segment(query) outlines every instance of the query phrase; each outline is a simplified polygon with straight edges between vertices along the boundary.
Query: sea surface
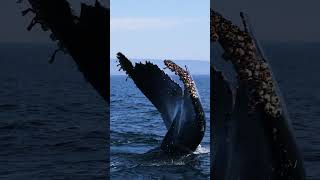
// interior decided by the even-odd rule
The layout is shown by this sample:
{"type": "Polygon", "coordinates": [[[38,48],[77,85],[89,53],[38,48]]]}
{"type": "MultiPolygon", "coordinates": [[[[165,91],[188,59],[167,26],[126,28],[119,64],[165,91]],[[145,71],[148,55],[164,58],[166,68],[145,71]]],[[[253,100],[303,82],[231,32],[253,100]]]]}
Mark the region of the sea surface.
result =
{"type": "MultiPolygon", "coordinates": [[[[163,138],[167,131],[163,121],[159,113],[151,103],[140,91],[135,85],[131,79],[121,75],[116,76],[111,76],[111,93],[110,116],[110,127],[111,131],[110,138],[110,163],[111,179],[209,179],[210,175],[210,79],[209,75],[193,76],[197,86],[205,113],[207,122],[207,126],[204,138],[201,145],[195,153],[191,155],[175,158],[159,156],[156,154],[146,153],[160,146],[163,138]]],[[[172,77],[176,82],[180,82],[176,77],[172,77]]]]}
{"type": "MultiPolygon", "coordinates": [[[[108,155],[109,132],[107,111],[105,103],[84,79],[69,56],[58,54],[56,60],[53,64],[48,64],[48,59],[55,48],[51,45],[9,44],[0,44],[0,179],[106,179],[109,172],[108,155]]],[[[159,114],[149,101],[143,96],[130,80],[120,76],[111,78],[111,138],[110,169],[112,179],[121,179],[121,177],[154,177],[169,177],[173,179],[177,177],[196,177],[200,179],[208,179],[209,173],[209,136],[208,131],[199,151],[195,155],[180,159],[169,160],[145,155],[148,150],[158,147],[165,133],[165,128],[159,114]]],[[[277,79],[293,123],[298,144],[303,153],[308,180],[320,180],[320,69],[320,43],[267,43],[262,44],[277,79]]],[[[202,77],[194,76],[206,111],[209,119],[208,77],[202,77]]]]}
{"type": "Polygon", "coordinates": [[[284,98],[286,102],[288,111],[294,128],[298,144],[302,152],[304,159],[307,177],[307,179],[314,180],[320,180],[320,101],[320,51],[320,43],[279,43],[277,44],[263,43],[265,53],[268,58],[273,70],[284,98]]]}
{"type": "Polygon", "coordinates": [[[46,44],[38,45],[26,44],[0,44],[0,51],[0,173],[0,179],[106,179],[109,171],[108,156],[108,130],[106,104],[84,79],[69,56],[61,54],[57,54],[56,61],[52,64],[48,63],[49,58],[56,46],[46,44]]]}

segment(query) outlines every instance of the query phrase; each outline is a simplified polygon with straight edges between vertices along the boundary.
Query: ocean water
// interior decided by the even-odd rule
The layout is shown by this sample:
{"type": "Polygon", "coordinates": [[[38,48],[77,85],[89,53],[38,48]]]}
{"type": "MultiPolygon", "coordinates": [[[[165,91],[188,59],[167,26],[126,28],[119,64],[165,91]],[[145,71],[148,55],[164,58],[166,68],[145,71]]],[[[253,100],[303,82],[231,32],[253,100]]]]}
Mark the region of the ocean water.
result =
{"type": "Polygon", "coordinates": [[[109,171],[108,156],[108,130],[106,104],[83,78],[70,57],[59,54],[53,64],[48,64],[48,59],[55,46],[47,45],[17,44],[0,44],[0,51],[0,173],[0,179],[106,179],[109,171]]]}
{"type": "Polygon", "coordinates": [[[320,61],[320,43],[280,43],[276,44],[264,43],[263,45],[266,55],[269,60],[287,105],[287,108],[294,128],[297,141],[303,155],[307,175],[307,179],[314,180],[320,180],[320,105],[320,73],[319,69],[320,61]]]}
{"type": "MultiPolygon", "coordinates": [[[[106,179],[109,172],[108,117],[105,103],[83,78],[70,57],[58,54],[55,62],[51,65],[47,63],[54,46],[48,45],[13,44],[0,44],[0,179],[106,179]]],[[[110,170],[112,179],[127,177],[164,177],[177,178],[192,177],[200,179],[207,179],[209,175],[209,135],[207,131],[201,148],[196,155],[174,160],[154,157],[144,153],[149,150],[158,147],[165,133],[165,127],[158,113],[152,105],[140,92],[129,79],[113,76],[111,80],[111,134],[110,170]]],[[[319,62],[320,56],[320,43],[296,44],[282,44],[263,44],[286,102],[289,113],[294,126],[297,141],[303,153],[308,180],[320,180],[320,79],[319,62]]],[[[195,77],[208,119],[209,115],[209,88],[207,77],[195,77]]]]}
{"type": "Polygon", "coordinates": [[[193,154],[183,157],[173,158],[147,152],[160,146],[162,140],[167,131],[159,113],[151,103],[140,91],[135,85],[131,79],[126,80],[126,76],[111,76],[110,133],[110,165],[111,179],[209,179],[210,175],[210,84],[210,79],[209,75],[197,76],[193,77],[196,83],[201,99],[206,116],[207,123],[206,132],[200,148],[193,154]]]}

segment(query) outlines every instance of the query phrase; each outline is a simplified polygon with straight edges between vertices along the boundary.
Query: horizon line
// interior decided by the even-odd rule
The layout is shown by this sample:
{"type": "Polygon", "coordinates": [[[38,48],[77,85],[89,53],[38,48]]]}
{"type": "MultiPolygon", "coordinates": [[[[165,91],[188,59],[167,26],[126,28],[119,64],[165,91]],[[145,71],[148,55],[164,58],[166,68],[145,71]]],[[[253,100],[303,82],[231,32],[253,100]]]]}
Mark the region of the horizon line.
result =
{"type": "MultiPolygon", "coordinates": [[[[320,43],[320,39],[318,40],[267,40],[259,39],[260,42],[265,43],[320,43]]],[[[0,41],[0,44],[14,44],[12,43],[19,44],[24,44],[28,43],[29,44],[47,44],[58,43],[54,41],[47,41],[43,40],[33,41],[26,40],[24,41],[0,41]]]]}
{"type": "MultiPolygon", "coordinates": [[[[179,58],[175,59],[177,58],[163,58],[165,59],[161,58],[130,58],[130,60],[137,61],[162,61],[167,60],[182,61],[196,61],[200,62],[198,61],[205,62],[210,62],[210,59],[206,60],[204,59],[196,59],[188,58],[190,59],[179,58]]],[[[117,60],[117,58],[114,58],[110,57],[110,60],[117,60]]]]}
{"type": "MultiPolygon", "coordinates": [[[[207,76],[211,74],[209,73],[205,74],[190,74],[193,76],[207,76]]],[[[129,76],[126,74],[111,74],[110,72],[110,76],[129,76]]],[[[172,74],[170,73],[167,75],[172,76],[178,76],[173,73],[172,74]]]]}

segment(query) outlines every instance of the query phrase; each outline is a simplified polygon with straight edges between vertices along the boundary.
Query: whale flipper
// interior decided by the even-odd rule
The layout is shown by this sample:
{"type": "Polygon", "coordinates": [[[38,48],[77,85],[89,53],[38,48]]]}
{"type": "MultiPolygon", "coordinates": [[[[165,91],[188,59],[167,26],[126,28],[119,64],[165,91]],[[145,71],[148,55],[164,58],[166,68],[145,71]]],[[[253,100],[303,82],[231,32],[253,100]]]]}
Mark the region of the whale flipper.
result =
{"type": "Polygon", "coordinates": [[[195,89],[195,85],[188,72],[184,70],[172,62],[166,60],[165,65],[171,70],[178,74],[181,80],[183,81],[185,88],[184,90],[159,68],[155,65],[149,62],[144,63],[136,63],[134,67],[131,62],[123,54],[119,53],[117,55],[121,67],[132,79],[136,85],[141,91],[152,103],[160,112],[168,131],[161,145],[161,149],[170,154],[175,154],[188,153],[196,150],[204,135],[205,125],[204,114],[199,97],[195,89]]]}
{"type": "MultiPolygon", "coordinates": [[[[89,82],[92,86],[100,95],[103,99],[109,102],[110,98],[110,88],[109,73],[110,69],[109,56],[109,46],[108,42],[109,36],[110,23],[108,23],[110,15],[110,9],[103,7],[97,0],[94,6],[88,5],[81,3],[81,9],[80,16],[76,15],[71,7],[70,3],[66,0],[27,0],[32,7],[22,12],[24,15],[29,11],[34,13],[34,17],[28,28],[30,31],[35,24],[39,24],[43,31],[51,31],[50,39],[57,42],[58,49],[70,55],[76,64],[79,70],[83,75],[84,79],[89,82]]],[[[55,52],[48,63],[54,62],[55,52]]]]}
{"type": "Polygon", "coordinates": [[[181,104],[182,98],[182,90],[180,86],[171,79],[171,78],[155,65],[149,62],[144,63],[146,64],[136,63],[134,67],[131,62],[122,54],[118,52],[117,57],[122,68],[132,79],[136,85],[141,91],[152,103],[157,109],[160,113],[163,119],[167,129],[169,129],[176,114],[177,105],[181,104]]]}
{"type": "Polygon", "coordinates": [[[231,115],[233,111],[234,105],[234,95],[231,87],[228,82],[223,75],[222,72],[218,71],[213,65],[211,68],[211,77],[213,77],[213,82],[211,82],[211,90],[213,95],[211,103],[212,105],[212,112],[213,112],[211,120],[214,121],[210,123],[215,125],[212,126],[212,130],[215,134],[214,141],[214,151],[213,149],[214,154],[218,154],[220,156],[213,156],[211,157],[217,159],[215,160],[221,164],[218,165],[211,166],[215,169],[214,172],[220,174],[218,177],[223,177],[226,172],[227,171],[223,168],[228,166],[229,161],[225,161],[228,157],[230,152],[229,150],[231,145],[229,140],[230,132],[231,115]],[[216,139],[215,137],[220,137],[216,139]]]}

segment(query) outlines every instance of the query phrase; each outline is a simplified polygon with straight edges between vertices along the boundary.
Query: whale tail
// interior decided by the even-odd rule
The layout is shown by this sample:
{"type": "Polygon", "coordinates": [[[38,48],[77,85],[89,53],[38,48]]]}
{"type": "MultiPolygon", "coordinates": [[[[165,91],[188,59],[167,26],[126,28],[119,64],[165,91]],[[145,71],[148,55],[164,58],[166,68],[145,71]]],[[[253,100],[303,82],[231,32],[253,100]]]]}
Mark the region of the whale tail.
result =
{"type": "MultiPolygon", "coordinates": [[[[228,20],[218,13],[211,11],[211,17],[216,26],[216,31],[219,37],[218,42],[228,56],[223,56],[224,60],[229,59],[236,73],[237,85],[234,89],[235,95],[231,98],[236,99],[229,116],[224,115],[228,108],[222,100],[231,97],[228,93],[229,87],[224,86],[226,82],[219,80],[219,74],[213,73],[216,79],[213,90],[213,97],[218,96],[213,105],[213,115],[214,121],[216,150],[214,159],[216,171],[214,179],[221,179],[305,179],[305,174],[303,161],[296,143],[292,127],[279,91],[270,66],[253,32],[248,19],[244,13],[241,13],[245,27],[243,31],[228,20]],[[219,92],[225,93],[215,94],[215,90],[219,92]],[[224,32],[229,32],[233,35],[231,35],[224,32]]],[[[220,62],[215,60],[215,64],[220,62]]]]}
{"type": "MultiPolygon", "coordinates": [[[[119,61],[120,69],[124,70],[127,74],[141,91],[157,109],[160,113],[168,131],[161,145],[161,149],[170,154],[181,153],[187,153],[195,150],[202,140],[204,133],[204,113],[199,98],[193,95],[197,94],[195,87],[194,82],[183,82],[186,88],[184,90],[175,82],[162,70],[158,66],[151,63],[152,62],[140,63],[136,63],[133,65],[122,53],[118,53],[117,57],[119,61]]],[[[170,61],[165,60],[165,64],[169,69],[173,67],[180,68],[180,67],[170,61]]],[[[189,75],[187,71],[180,71],[189,75]]],[[[180,79],[182,78],[180,73],[180,79]]]]}
{"type": "MultiPolygon", "coordinates": [[[[76,15],[73,11],[70,4],[67,0],[28,0],[29,4],[32,6],[23,12],[24,15],[29,12],[34,12],[34,17],[27,29],[31,30],[36,24],[40,25],[43,31],[51,31],[50,39],[57,42],[58,48],[67,53],[72,57],[79,70],[83,75],[84,79],[90,83],[93,87],[101,96],[105,100],[109,103],[110,97],[110,87],[109,78],[110,64],[108,60],[109,56],[109,50],[107,41],[109,38],[109,24],[110,10],[101,6],[97,1],[94,6],[81,4],[81,9],[80,16],[76,15]]],[[[51,57],[49,63],[54,62],[55,52],[51,57]]]]}

